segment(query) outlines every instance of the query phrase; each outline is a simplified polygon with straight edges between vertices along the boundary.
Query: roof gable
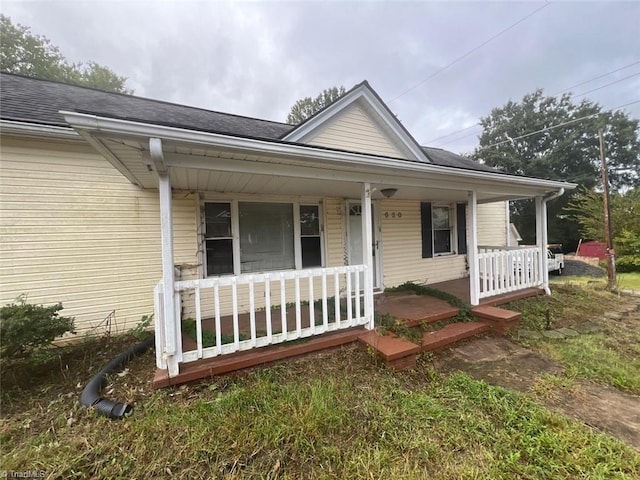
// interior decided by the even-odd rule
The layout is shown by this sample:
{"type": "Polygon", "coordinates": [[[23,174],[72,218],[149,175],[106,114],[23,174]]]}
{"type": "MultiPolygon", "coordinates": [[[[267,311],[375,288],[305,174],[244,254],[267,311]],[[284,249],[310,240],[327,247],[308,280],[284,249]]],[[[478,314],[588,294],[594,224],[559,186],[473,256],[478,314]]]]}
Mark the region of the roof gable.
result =
{"type": "Polygon", "coordinates": [[[421,161],[430,163],[430,161],[412,136],[389,109],[366,81],[357,85],[339,99],[287,133],[282,139],[288,141],[349,150],[421,161]]]}

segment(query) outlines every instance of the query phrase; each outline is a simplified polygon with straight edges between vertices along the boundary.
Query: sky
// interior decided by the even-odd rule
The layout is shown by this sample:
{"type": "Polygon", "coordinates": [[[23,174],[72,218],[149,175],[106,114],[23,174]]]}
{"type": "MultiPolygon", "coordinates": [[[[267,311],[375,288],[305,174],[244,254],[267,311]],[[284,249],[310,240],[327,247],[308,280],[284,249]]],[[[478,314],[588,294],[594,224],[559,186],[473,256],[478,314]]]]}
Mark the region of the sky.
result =
{"type": "Polygon", "coordinates": [[[640,119],[640,1],[618,2],[354,2],[297,2],[129,1],[49,0],[40,2],[1,0],[0,11],[17,23],[31,27],[32,33],[47,36],[71,62],[96,61],[126,78],[135,95],[225,112],[283,122],[293,104],[302,97],[315,96],[326,88],[343,85],[347,89],[366,79],[419,143],[468,154],[477,146],[480,126],[473,126],[493,109],[541,88],[551,96],[570,88],[575,100],[590,99],[608,110],[636,101],[623,109],[632,117],[640,119]]]}

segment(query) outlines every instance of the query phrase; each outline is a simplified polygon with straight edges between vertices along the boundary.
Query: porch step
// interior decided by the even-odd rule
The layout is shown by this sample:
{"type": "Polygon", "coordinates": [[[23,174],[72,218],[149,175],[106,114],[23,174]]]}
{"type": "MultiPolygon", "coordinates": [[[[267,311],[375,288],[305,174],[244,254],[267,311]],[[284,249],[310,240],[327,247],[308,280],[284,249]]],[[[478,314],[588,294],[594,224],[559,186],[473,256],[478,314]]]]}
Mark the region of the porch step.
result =
{"type": "Polygon", "coordinates": [[[405,324],[409,327],[415,327],[425,323],[432,323],[444,320],[452,319],[458,315],[460,311],[457,307],[451,307],[442,310],[438,312],[426,312],[422,315],[416,318],[410,319],[403,319],[405,324]]]}
{"type": "Polygon", "coordinates": [[[481,306],[482,305],[498,306],[518,300],[537,296],[545,294],[544,289],[536,287],[529,288],[485,298],[480,301],[481,306]]]}
{"type": "Polygon", "coordinates": [[[402,370],[414,367],[416,359],[416,354],[420,352],[421,347],[405,339],[397,337],[391,334],[382,335],[374,329],[361,334],[358,338],[359,341],[372,348],[384,359],[386,364],[397,370],[402,370]]]}
{"type": "Polygon", "coordinates": [[[485,332],[489,331],[490,327],[486,324],[481,322],[455,322],[447,325],[441,329],[431,332],[424,332],[422,343],[422,351],[436,351],[457,342],[485,332]]]}
{"type": "Polygon", "coordinates": [[[378,300],[376,307],[376,312],[383,315],[390,315],[410,327],[414,327],[424,323],[430,323],[455,317],[459,313],[459,309],[450,305],[445,301],[434,297],[423,295],[417,295],[413,293],[400,292],[386,295],[378,300]]]}
{"type": "Polygon", "coordinates": [[[498,333],[503,334],[508,330],[516,326],[521,317],[521,313],[488,305],[472,307],[471,314],[481,322],[489,326],[490,328],[498,333]]]}
{"type": "Polygon", "coordinates": [[[179,374],[175,377],[169,379],[167,370],[157,369],[153,381],[153,388],[157,389],[171,386],[175,386],[207,378],[274,362],[285,359],[289,359],[355,342],[364,330],[363,326],[332,333],[328,333],[318,337],[311,337],[303,343],[296,343],[291,345],[283,344],[249,350],[188,363],[181,365],[179,374]]]}

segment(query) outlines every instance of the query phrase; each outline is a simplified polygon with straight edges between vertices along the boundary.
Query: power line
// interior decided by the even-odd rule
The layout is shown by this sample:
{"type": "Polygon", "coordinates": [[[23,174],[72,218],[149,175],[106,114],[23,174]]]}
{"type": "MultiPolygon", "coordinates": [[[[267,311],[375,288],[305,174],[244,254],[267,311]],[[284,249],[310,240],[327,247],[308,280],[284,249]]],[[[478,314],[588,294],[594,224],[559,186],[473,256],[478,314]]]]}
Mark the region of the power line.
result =
{"type": "Polygon", "coordinates": [[[473,48],[461,56],[460,56],[445,66],[433,73],[423,80],[390,100],[389,103],[391,103],[419,87],[428,81],[475,52],[483,47],[492,41],[515,27],[551,4],[547,0],[544,5],[535,10],[488,39],[479,45],[473,48]]]}
{"type": "Polygon", "coordinates": [[[590,79],[569,87],[562,90],[554,94],[553,97],[572,89],[587,84],[604,77],[617,72],[628,68],[635,65],[640,64],[640,60],[638,60],[629,64],[611,71],[597,76],[590,79]]]}
{"type": "MultiPolygon", "coordinates": [[[[577,98],[602,89],[640,75],[640,73],[635,73],[630,75],[582,93],[571,95],[570,98],[577,98]]],[[[628,65],[598,76],[563,90],[552,96],[557,96],[561,93],[581,85],[583,85],[604,77],[629,67],[640,63],[640,61],[637,61],[628,65]]],[[[430,140],[426,143],[429,143],[466,131],[470,129],[480,127],[479,123],[476,124],[430,140]]],[[[439,143],[440,147],[468,137],[475,134],[471,133],[448,141],[439,143]]]]}
{"type": "Polygon", "coordinates": [[[428,140],[427,143],[434,142],[441,139],[454,135],[479,126],[479,123],[476,123],[472,125],[445,135],[440,136],[433,139],[428,140]]]}
{"type": "Polygon", "coordinates": [[[640,99],[613,108],[609,110],[592,114],[575,119],[570,120],[559,124],[548,127],[516,137],[512,138],[483,147],[479,147],[478,150],[482,150],[490,148],[501,145],[507,143],[512,143],[516,140],[529,137],[536,134],[541,133],[574,123],[583,120],[597,116],[617,110],[633,104],[640,103],[640,99]]]}
{"type": "Polygon", "coordinates": [[[612,85],[623,81],[640,75],[640,73],[636,73],[620,79],[619,79],[604,85],[580,94],[573,95],[569,98],[575,98],[583,96],[596,91],[607,87],[612,85]]]}

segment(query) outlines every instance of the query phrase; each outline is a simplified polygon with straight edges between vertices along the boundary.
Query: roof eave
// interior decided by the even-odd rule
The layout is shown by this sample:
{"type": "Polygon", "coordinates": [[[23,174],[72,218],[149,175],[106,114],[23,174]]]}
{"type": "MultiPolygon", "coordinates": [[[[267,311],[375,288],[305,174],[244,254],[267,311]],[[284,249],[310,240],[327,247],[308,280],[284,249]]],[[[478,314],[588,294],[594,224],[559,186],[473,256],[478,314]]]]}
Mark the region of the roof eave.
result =
{"type": "Polygon", "coordinates": [[[154,125],[73,112],[61,111],[65,119],[74,129],[87,131],[93,134],[117,134],[150,138],[155,137],[170,141],[182,142],[202,146],[221,147],[240,151],[253,152],[306,160],[319,160],[347,164],[357,167],[373,166],[407,172],[419,172],[437,175],[449,175],[454,174],[462,179],[473,180],[494,181],[500,184],[514,184],[542,189],[546,191],[555,191],[561,188],[572,189],[578,185],[559,181],[521,177],[500,173],[459,169],[435,165],[431,163],[390,158],[361,153],[339,151],[285,142],[281,140],[276,141],[240,137],[154,125]]]}

